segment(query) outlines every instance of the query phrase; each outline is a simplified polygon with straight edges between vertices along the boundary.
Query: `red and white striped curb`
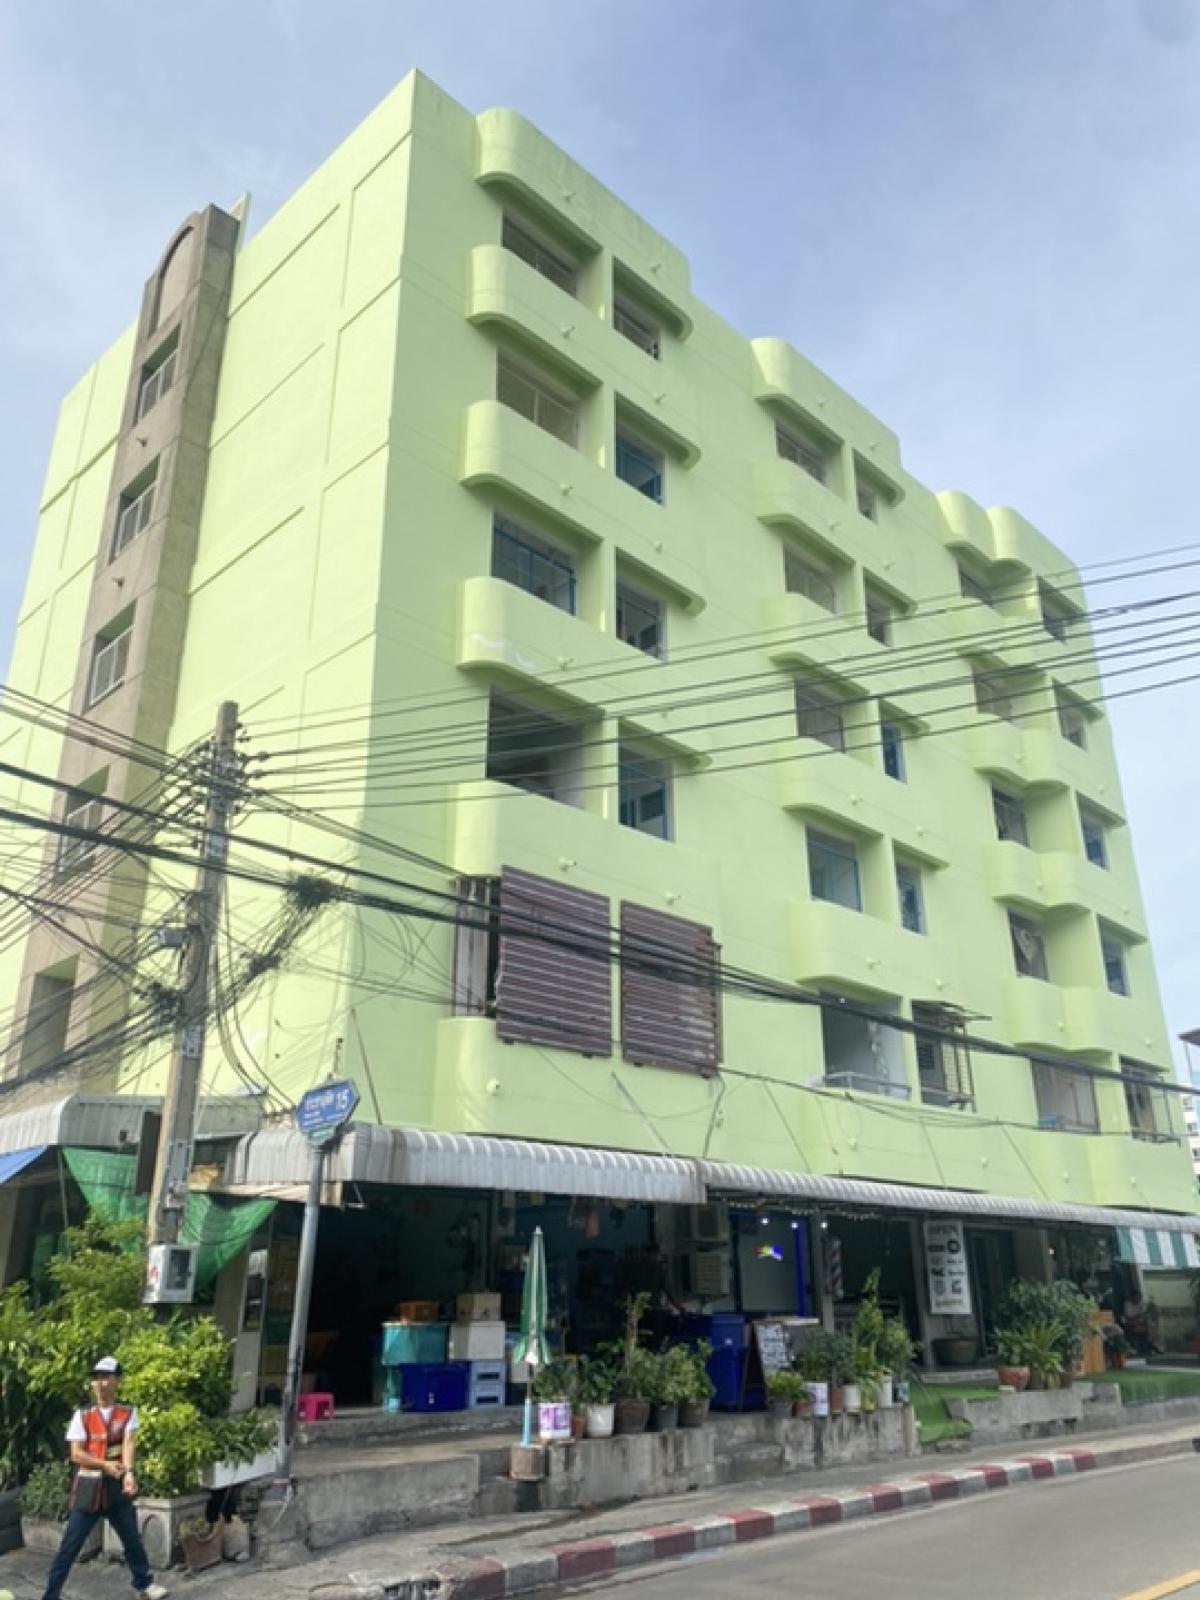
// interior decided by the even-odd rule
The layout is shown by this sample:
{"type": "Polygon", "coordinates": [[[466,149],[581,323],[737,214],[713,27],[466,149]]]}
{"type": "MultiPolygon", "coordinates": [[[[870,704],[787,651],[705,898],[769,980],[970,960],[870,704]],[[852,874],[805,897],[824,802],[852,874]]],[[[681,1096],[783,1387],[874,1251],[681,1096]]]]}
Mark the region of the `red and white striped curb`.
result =
{"type": "Polygon", "coordinates": [[[407,1592],[421,1592],[437,1600],[499,1600],[559,1584],[603,1576],[634,1566],[769,1537],[967,1496],[1020,1483],[1080,1473],[1097,1467],[1096,1455],[1086,1450],[1063,1450],[943,1473],[921,1474],[860,1489],[789,1499],[756,1508],[518,1552],[503,1558],[484,1558],[437,1569],[407,1592]]]}

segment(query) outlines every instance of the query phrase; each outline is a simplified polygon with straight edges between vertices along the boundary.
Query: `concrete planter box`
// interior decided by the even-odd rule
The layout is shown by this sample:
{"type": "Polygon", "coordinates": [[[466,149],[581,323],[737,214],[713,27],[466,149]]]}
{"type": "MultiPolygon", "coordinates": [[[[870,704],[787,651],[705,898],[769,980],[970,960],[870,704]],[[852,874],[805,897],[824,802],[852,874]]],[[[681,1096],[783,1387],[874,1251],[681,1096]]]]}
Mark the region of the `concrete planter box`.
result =
{"type": "Polygon", "coordinates": [[[219,1489],[255,1480],[273,1477],[276,1469],[276,1449],[273,1445],[259,1453],[252,1461],[238,1465],[222,1462],[216,1463],[205,1471],[202,1477],[202,1484],[209,1489],[219,1489]]]}
{"type": "MultiPolygon", "coordinates": [[[[25,1548],[50,1556],[57,1552],[66,1524],[48,1519],[29,1517],[22,1515],[20,1523],[22,1540],[25,1548]]],[[[85,1560],[100,1554],[102,1539],[102,1524],[96,1524],[80,1552],[79,1560],[85,1560]]]]}
{"type": "Polygon", "coordinates": [[[1113,1386],[1095,1386],[1086,1382],[1077,1382],[1064,1389],[1002,1393],[984,1400],[949,1399],[946,1403],[950,1415],[971,1425],[973,1441],[984,1444],[1032,1438],[1047,1438],[1073,1433],[1082,1423],[1104,1426],[1108,1414],[1119,1413],[1121,1402],[1119,1391],[1113,1386]]]}
{"type": "MultiPolygon", "coordinates": [[[[203,1514],[208,1498],[207,1490],[171,1498],[139,1498],[136,1503],[138,1525],[151,1567],[157,1571],[166,1569],[183,1557],[179,1531],[181,1524],[203,1514]]],[[[106,1519],[103,1524],[103,1549],[105,1554],[120,1558],[123,1552],[119,1539],[106,1519]]]]}

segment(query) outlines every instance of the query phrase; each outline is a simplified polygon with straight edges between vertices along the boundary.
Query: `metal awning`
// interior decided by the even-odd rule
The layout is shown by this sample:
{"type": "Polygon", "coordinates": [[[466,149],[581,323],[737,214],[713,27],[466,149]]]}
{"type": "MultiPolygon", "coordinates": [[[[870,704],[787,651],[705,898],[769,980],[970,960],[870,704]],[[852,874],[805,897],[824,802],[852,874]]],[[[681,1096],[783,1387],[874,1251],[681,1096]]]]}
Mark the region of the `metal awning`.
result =
{"type": "MultiPolygon", "coordinates": [[[[649,1154],[486,1136],[353,1124],[326,1166],[328,1182],[521,1191],[648,1202],[699,1204],[715,1196],[792,1200],[813,1207],[889,1210],[906,1215],[945,1214],[1033,1223],[1152,1229],[1200,1235],[1200,1215],[1156,1213],[786,1171],[649,1154]]],[[[220,1189],[240,1193],[302,1195],[309,1168],[310,1145],[291,1127],[276,1127],[243,1137],[228,1157],[220,1189]]]]}
{"type": "MultiPolygon", "coordinates": [[[[140,1138],[144,1112],[161,1109],[161,1096],[103,1095],[72,1094],[58,1099],[36,1103],[0,1116],[0,1156],[36,1147],[73,1146],[112,1149],[133,1148],[140,1138]]],[[[234,1138],[259,1125],[262,1116],[259,1101],[248,1095],[240,1098],[223,1097],[220,1101],[201,1099],[198,1117],[198,1137],[202,1139],[234,1138]]]]}
{"type": "Polygon", "coordinates": [[[0,1185],[15,1177],[44,1153],[46,1146],[36,1146],[29,1149],[16,1151],[6,1154],[0,1155],[0,1185]]]}
{"type": "MultiPolygon", "coordinates": [[[[328,1181],[532,1192],[650,1202],[702,1203],[706,1194],[696,1162],[687,1159],[495,1137],[354,1124],[327,1162],[328,1181]]],[[[308,1175],[310,1144],[293,1129],[276,1128],[241,1139],[227,1160],[223,1189],[267,1193],[304,1184],[308,1175]]]]}
{"type": "Polygon", "coordinates": [[[1130,1227],[1200,1234],[1200,1215],[1138,1211],[976,1192],[892,1184],[863,1179],[799,1173],[742,1165],[700,1162],[708,1192],[794,1199],[817,1205],[846,1205],[857,1208],[898,1210],[911,1214],[933,1213],[1037,1223],[1079,1224],[1096,1227],[1130,1227]]]}

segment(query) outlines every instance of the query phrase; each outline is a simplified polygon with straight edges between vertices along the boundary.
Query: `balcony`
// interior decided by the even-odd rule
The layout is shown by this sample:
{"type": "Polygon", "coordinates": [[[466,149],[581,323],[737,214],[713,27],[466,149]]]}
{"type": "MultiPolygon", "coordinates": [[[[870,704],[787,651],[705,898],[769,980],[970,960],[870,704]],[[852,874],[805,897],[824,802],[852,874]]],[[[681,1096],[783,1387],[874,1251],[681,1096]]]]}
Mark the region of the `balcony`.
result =
{"type": "Polygon", "coordinates": [[[943,543],[954,553],[964,552],[977,555],[989,564],[997,560],[993,527],[986,511],[964,493],[957,491],[944,491],[934,496],[941,515],[941,528],[943,543]]]}
{"type": "Polygon", "coordinates": [[[470,252],[467,319],[479,325],[496,324],[533,343],[551,364],[568,369],[585,389],[607,382],[643,414],[674,448],[674,454],[689,466],[700,457],[695,392],[670,374],[669,364],[652,362],[580,301],[567,294],[514,253],[498,245],[484,245],[470,252]]]}
{"type": "Polygon", "coordinates": [[[775,406],[795,406],[812,417],[819,418],[829,432],[852,444],[870,467],[873,476],[885,485],[890,503],[898,505],[904,497],[906,487],[901,468],[898,441],[894,433],[835,384],[784,340],[764,336],[751,342],[757,369],[755,376],[755,398],[775,406]]]}
{"type": "Polygon", "coordinates": [[[915,600],[914,579],[911,560],[898,541],[889,538],[837,493],[788,460],[772,454],[754,462],[752,472],[752,493],[755,516],[768,525],[802,532],[824,544],[843,561],[848,558],[869,566],[902,600],[915,600]]]}
{"type": "Polygon", "coordinates": [[[550,521],[591,539],[611,538],[618,548],[673,590],[680,603],[693,614],[703,609],[707,583],[690,556],[696,544],[669,505],[659,506],[618,480],[614,474],[496,400],[480,400],[467,408],[460,479],[468,487],[501,488],[534,508],[550,521]]]}
{"type": "Polygon", "coordinates": [[[908,932],[899,925],[825,901],[806,900],[792,905],[790,915],[792,970],[797,982],[810,987],[848,986],[882,995],[895,996],[956,991],[958,966],[954,948],[946,941],[908,932]]]}
{"type": "Polygon", "coordinates": [[[1029,782],[1048,784],[1057,787],[1066,786],[1096,800],[1102,810],[1118,818],[1123,817],[1123,803],[1114,767],[1106,752],[1099,749],[1083,749],[1064,738],[1057,726],[1035,725],[1031,722],[1026,725],[1024,737],[1029,782]]]}
{"type": "Polygon", "coordinates": [[[1170,1046],[1163,1030],[1156,1002],[1149,1003],[1130,997],[1118,995],[1098,984],[1094,987],[1072,987],[1064,990],[1064,1011],[1073,1050],[1114,1052],[1135,1059],[1170,1060],[1170,1046]]]}
{"type": "Polygon", "coordinates": [[[868,836],[891,836],[903,852],[934,865],[947,865],[950,846],[943,832],[928,821],[934,809],[920,787],[893,780],[883,772],[878,751],[864,751],[867,761],[797,738],[776,745],[777,794],[782,808],[826,821],[837,830],[850,829],[868,836]]]}
{"type": "MultiPolygon", "coordinates": [[[[1030,724],[981,715],[978,724],[967,732],[966,739],[969,758],[976,770],[1003,779],[1020,787],[1035,785],[1051,788],[1072,787],[1071,762],[1063,764],[1056,759],[1059,753],[1049,739],[1049,730],[1034,728],[1030,724]]],[[[1054,732],[1054,741],[1071,750],[1076,749],[1054,732]]],[[[1086,752],[1076,752],[1086,758],[1086,752]]]]}
{"type": "Polygon", "coordinates": [[[1042,1050],[1064,1051],[1070,1048],[1064,1001],[1064,991],[1056,985],[1036,979],[1013,976],[1004,982],[1004,1014],[1010,1039],[1016,1046],[1042,1050]]]}
{"type": "Polygon", "coordinates": [[[1002,902],[1028,906],[1040,911],[1078,910],[1094,912],[1135,932],[1144,932],[1141,909],[1111,872],[1095,867],[1082,855],[1064,851],[1040,853],[1014,842],[997,840],[985,846],[984,869],[991,895],[1002,902]]]}
{"type": "Polygon", "coordinates": [[[506,109],[492,109],[476,117],[477,138],[476,180],[482,185],[499,187],[552,214],[558,223],[575,240],[582,253],[595,253],[605,237],[622,263],[653,287],[655,297],[669,307],[683,337],[692,329],[689,269],[684,255],[614,198],[610,192],[569,159],[520,115],[506,109]]]}
{"type": "MultiPolygon", "coordinates": [[[[685,668],[675,669],[606,635],[583,620],[500,578],[476,577],[464,581],[460,589],[457,665],[536,690],[577,708],[583,707],[603,716],[610,699],[627,727],[646,734],[698,766],[707,760],[708,736],[699,726],[691,733],[674,731],[669,713],[636,710],[639,700],[686,689],[685,668]]],[[[702,708],[690,714],[675,713],[675,720],[685,725],[703,724],[702,708]]]]}

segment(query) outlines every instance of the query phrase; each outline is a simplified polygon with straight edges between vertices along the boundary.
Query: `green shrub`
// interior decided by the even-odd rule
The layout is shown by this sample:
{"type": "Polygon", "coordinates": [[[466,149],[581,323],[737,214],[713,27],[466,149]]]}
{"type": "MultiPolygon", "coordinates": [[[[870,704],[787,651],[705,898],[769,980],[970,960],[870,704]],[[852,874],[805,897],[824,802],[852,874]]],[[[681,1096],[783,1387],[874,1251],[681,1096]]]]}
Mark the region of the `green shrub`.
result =
{"type": "Polygon", "coordinates": [[[55,1522],[65,1522],[69,1513],[70,1491],[70,1469],[65,1461],[43,1463],[33,1468],[20,1493],[20,1507],[22,1516],[55,1522]]]}

